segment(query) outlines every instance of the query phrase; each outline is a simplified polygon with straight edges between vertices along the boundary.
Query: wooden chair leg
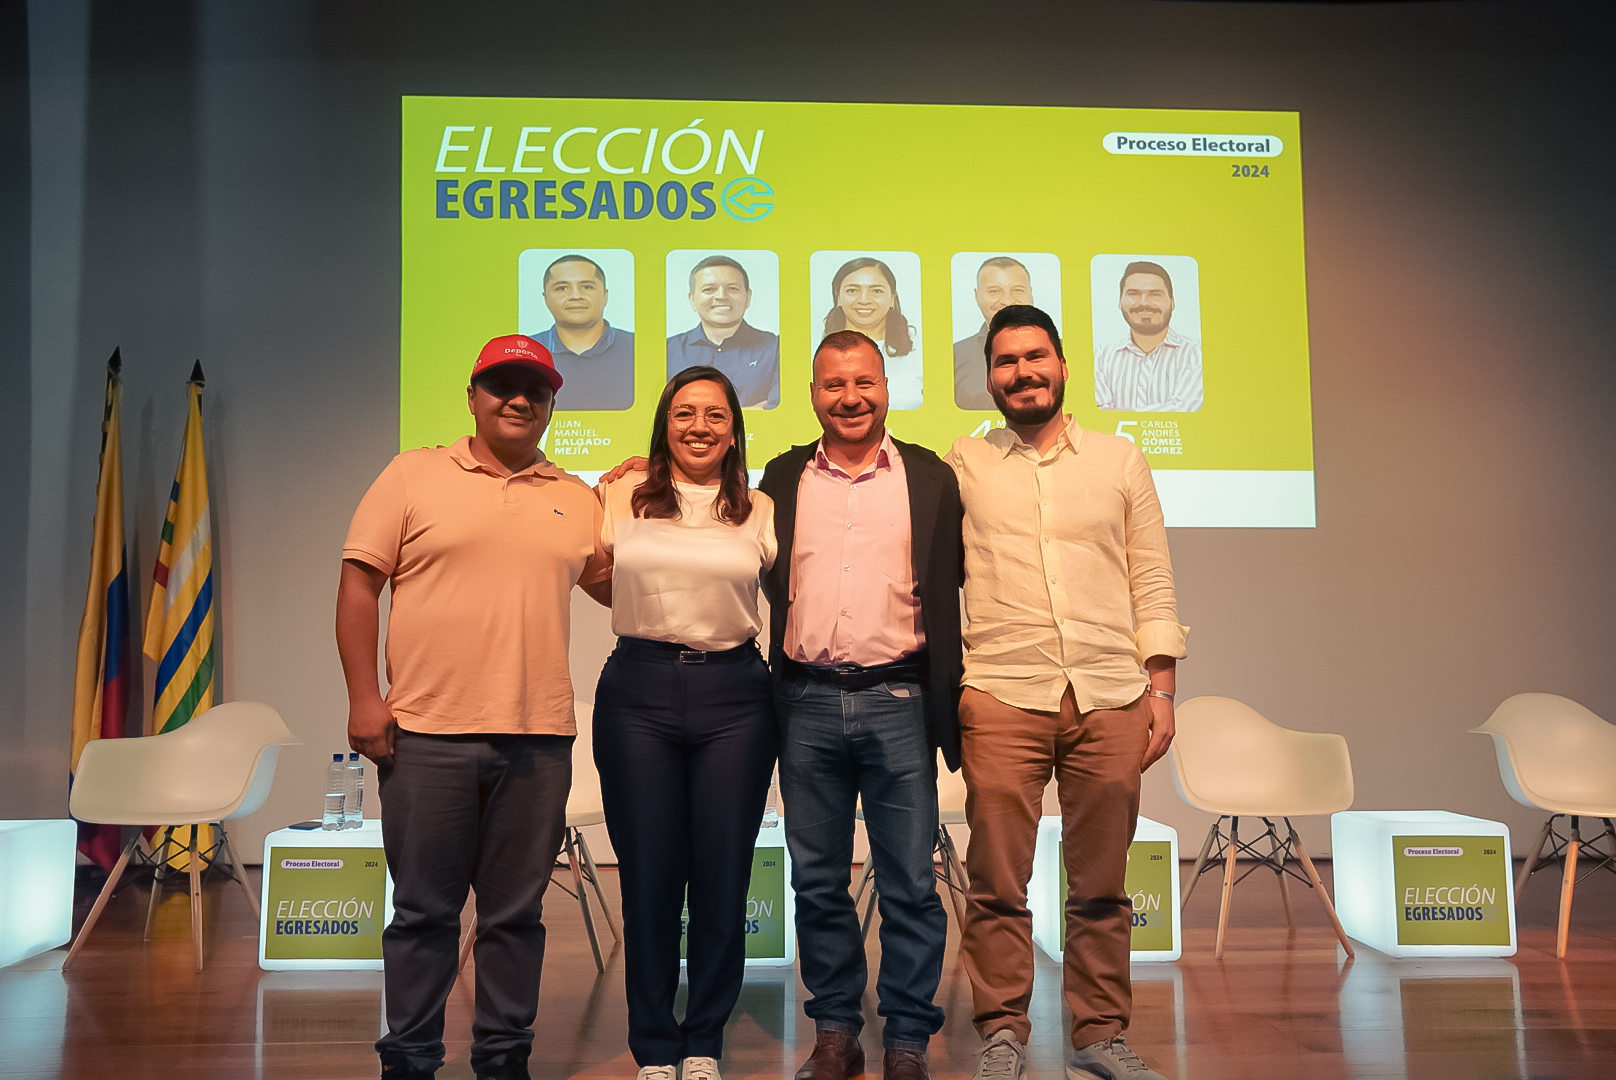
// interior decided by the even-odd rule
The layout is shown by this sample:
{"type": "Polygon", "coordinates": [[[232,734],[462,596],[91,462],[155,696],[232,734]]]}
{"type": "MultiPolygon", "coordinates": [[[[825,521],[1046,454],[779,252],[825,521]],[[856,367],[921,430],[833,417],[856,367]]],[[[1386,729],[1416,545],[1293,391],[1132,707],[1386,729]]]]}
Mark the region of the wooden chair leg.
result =
{"type": "Polygon", "coordinates": [[[1238,839],[1238,817],[1231,817],[1229,840],[1226,853],[1225,866],[1215,947],[1215,958],[1221,959],[1223,955],[1228,916],[1231,904],[1238,839]]]}
{"type": "Polygon", "coordinates": [[[863,900],[866,888],[872,885],[874,869],[873,857],[868,855],[863,865],[860,879],[854,894],[855,905],[859,905],[863,900]]]}
{"type": "MultiPolygon", "coordinates": [[[[863,898],[864,908],[861,918],[861,939],[867,941],[873,923],[878,901],[879,893],[878,885],[874,878],[874,866],[873,857],[867,857],[865,865],[865,878],[868,883],[868,894],[863,898]]],[[[861,884],[861,894],[863,889],[861,884]]]]}
{"type": "Polygon", "coordinates": [[[68,969],[74,962],[90,932],[96,924],[127,865],[134,849],[139,840],[139,832],[124,847],[86,919],[74,941],[62,965],[63,970],[68,969]]]}
{"type": "Polygon", "coordinates": [[[221,853],[227,857],[230,872],[233,878],[240,886],[247,899],[255,921],[261,921],[261,916],[258,896],[253,891],[248,881],[243,868],[221,822],[215,827],[219,828],[221,853]]]}
{"type": "Polygon", "coordinates": [[[1188,881],[1185,885],[1181,897],[1181,908],[1186,905],[1198,881],[1209,856],[1213,844],[1218,834],[1219,820],[1213,823],[1208,832],[1200,852],[1188,881]]]}
{"type": "Polygon", "coordinates": [[[154,932],[156,911],[159,906],[162,884],[170,870],[164,854],[172,833],[172,827],[162,827],[154,836],[155,843],[150,848],[154,856],[152,889],[149,901],[142,942],[151,943],[154,932]]]}
{"type": "Polygon", "coordinates": [[[577,847],[582,858],[587,877],[601,908],[609,929],[616,941],[622,941],[622,936],[616,918],[612,913],[603,892],[598,868],[587,845],[586,839],[580,830],[574,830],[577,837],[577,847]]]}
{"type": "Polygon", "coordinates": [[[954,844],[946,826],[939,825],[939,846],[944,857],[944,864],[948,874],[948,879],[946,883],[949,887],[951,901],[954,908],[957,920],[963,934],[965,914],[964,895],[969,883],[961,864],[954,844]]]}
{"type": "Polygon", "coordinates": [[[143,942],[148,943],[152,940],[154,930],[155,916],[159,902],[164,866],[160,864],[154,868],[153,877],[143,935],[143,942]]]}
{"type": "Polygon", "coordinates": [[[1349,959],[1355,958],[1355,953],[1313,863],[1307,854],[1299,836],[1287,818],[1286,822],[1292,845],[1302,865],[1328,916],[1340,943],[1349,959]]]}
{"type": "Polygon", "coordinates": [[[1561,959],[1565,958],[1568,948],[1569,926],[1576,876],[1576,870],[1581,843],[1578,817],[1572,816],[1571,838],[1566,850],[1559,909],[1556,944],[1556,956],[1561,959]]]}
{"type": "Polygon", "coordinates": [[[457,974],[462,972],[473,950],[477,927],[477,920],[474,912],[461,941],[457,970],[457,974]]]}
{"type": "Polygon", "coordinates": [[[1291,899],[1290,888],[1288,882],[1288,875],[1285,871],[1282,864],[1278,876],[1281,895],[1288,929],[1294,930],[1296,926],[1294,916],[1291,899]]]}
{"type": "Polygon", "coordinates": [[[188,849],[189,855],[188,865],[190,882],[190,891],[192,922],[192,935],[195,954],[195,971],[200,972],[204,970],[203,939],[203,911],[200,878],[201,872],[197,841],[199,826],[192,826],[188,849]]]}
{"type": "Polygon", "coordinates": [[[1515,898],[1518,905],[1527,882],[1541,860],[1543,849],[1548,843],[1551,835],[1554,816],[1551,816],[1545,823],[1537,842],[1524,862],[1522,868],[1515,885],[1515,898]]]}
{"type": "Polygon", "coordinates": [[[564,845],[582,914],[598,973],[604,973],[604,963],[584,884],[580,862],[573,831],[568,829],[567,837],[564,845]]]}

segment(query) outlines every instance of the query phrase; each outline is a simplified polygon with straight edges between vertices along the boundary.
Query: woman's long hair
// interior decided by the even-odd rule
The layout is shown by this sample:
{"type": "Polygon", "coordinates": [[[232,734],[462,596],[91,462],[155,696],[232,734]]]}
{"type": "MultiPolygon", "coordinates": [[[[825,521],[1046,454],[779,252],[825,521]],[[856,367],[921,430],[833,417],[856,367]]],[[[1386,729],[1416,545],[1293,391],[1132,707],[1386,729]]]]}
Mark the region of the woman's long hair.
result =
{"type": "Polygon", "coordinates": [[[673,484],[668,414],[674,397],[685,385],[704,380],[716,383],[723,389],[732,417],[731,434],[734,441],[721,462],[719,493],[713,508],[714,517],[728,525],[739,526],[747,520],[752,509],[745,455],[746,436],[738,396],[730,380],[716,367],[697,365],[682,370],[668,381],[658,403],[648,454],[648,476],[630,498],[635,517],[678,519],[681,515],[678,496],[673,484]]]}
{"type": "Polygon", "coordinates": [[[831,280],[833,305],[824,322],[824,334],[828,335],[847,328],[846,318],[839,301],[840,286],[847,277],[856,271],[872,267],[877,268],[886,279],[892,291],[893,303],[885,318],[884,339],[886,354],[895,357],[907,356],[914,348],[909,326],[902,312],[894,273],[885,262],[871,257],[860,257],[849,261],[840,267],[831,280]]]}

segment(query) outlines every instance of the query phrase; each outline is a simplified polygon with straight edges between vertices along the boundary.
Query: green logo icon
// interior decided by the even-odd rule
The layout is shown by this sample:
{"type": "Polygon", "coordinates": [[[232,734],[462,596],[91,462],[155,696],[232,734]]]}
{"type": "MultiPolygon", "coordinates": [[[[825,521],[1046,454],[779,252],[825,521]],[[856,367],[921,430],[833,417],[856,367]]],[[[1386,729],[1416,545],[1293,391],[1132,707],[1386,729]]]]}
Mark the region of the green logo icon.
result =
{"type": "Polygon", "coordinates": [[[768,216],[775,206],[770,197],[774,194],[772,187],[757,177],[745,176],[731,181],[723,190],[720,197],[723,208],[732,218],[747,222],[759,221],[768,216]]]}

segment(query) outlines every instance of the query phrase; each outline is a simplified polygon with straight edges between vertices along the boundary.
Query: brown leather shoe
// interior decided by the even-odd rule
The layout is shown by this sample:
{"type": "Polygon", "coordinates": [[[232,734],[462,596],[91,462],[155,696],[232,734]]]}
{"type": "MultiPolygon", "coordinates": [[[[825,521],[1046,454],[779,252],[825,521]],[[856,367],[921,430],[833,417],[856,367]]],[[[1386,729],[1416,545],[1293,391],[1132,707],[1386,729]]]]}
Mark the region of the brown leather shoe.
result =
{"type": "Polygon", "coordinates": [[[883,1057],[883,1080],[929,1080],[929,1073],[925,1053],[920,1051],[886,1048],[883,1057]]]}
{"type": "Polygon", "coordinates": [[[853,1080],[863,1074],[865,1066],[865,1054],[858,1037],[844,1032],[820,1029],[816,1033],[815,1047],[808,1059],[795,1075],[795,1080],[853,1080]]]}

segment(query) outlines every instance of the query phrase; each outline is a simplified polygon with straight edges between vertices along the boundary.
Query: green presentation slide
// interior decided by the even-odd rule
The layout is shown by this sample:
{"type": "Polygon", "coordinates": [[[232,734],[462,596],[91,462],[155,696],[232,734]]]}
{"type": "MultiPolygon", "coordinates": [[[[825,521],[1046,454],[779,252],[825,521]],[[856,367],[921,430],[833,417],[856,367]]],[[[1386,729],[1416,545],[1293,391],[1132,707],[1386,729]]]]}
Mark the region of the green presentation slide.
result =
{"type": "Polygon", "coordinates": [[[1065,406],[1085,428],[1134,440],[1152,465],[1169,527],[1313,527],[1315,511],[1298,114],[1290,112],[540,98],[404,97],[402,106],[400,448],[449,443],[471,430],[464,394],[470,364],[487,338],[519,331],[549,347],[565,380],[543,448],[555,463],[588,478],[647,448],[656,401],[669,375],[691,364],[713,364],[732,378],[745,410],[748,464],[755,472],[786,447],[819,437],[808,394],[813,347],[825,333],[849,327],[869,334],[884,350],[894,434],[944,453],[959,436],[980,436],[1003,423],[987,391],[982,334],[988,315],[1008,303],[1035,303],[1059,326],[1069,373],[1065,406]]]}

